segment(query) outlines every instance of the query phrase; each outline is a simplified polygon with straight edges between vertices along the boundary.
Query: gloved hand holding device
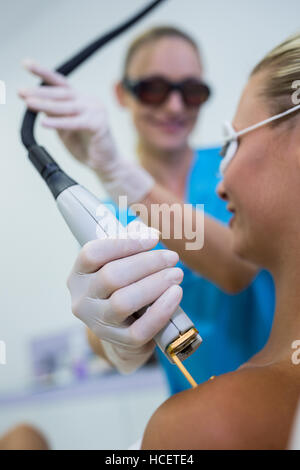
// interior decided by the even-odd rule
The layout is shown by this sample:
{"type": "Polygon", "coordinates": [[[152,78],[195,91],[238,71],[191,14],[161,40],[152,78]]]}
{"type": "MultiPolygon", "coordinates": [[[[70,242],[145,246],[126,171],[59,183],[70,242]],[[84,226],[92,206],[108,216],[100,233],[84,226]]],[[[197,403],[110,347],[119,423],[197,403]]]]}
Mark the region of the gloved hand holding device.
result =
{"type": "MultiPolygon", "coordinates": [[[[142,362],[147,358],[146,349],[140,349],[148,343],[147,355],[151,349],[150,344],[152,338],[169,360],[177,365],[193,387],[198,385],[181,363],[200,346],[202,339],[188,316],[178,307],[170,318],[167,314],[159,315],[157,311],[167,312],[180,302],[181,293],[176,286],[182,277],[181,271],[172,269],[172,275],[162,278],[160,272],[168,269],[170,261],[162,257],[167,265],[159,263],[155,268],[143,259],[135,260],[134,256],[142,251],[141,247],[129,252],[129,258],[126,262],[126,275],[123,279],[113,276],[113,282],[102,282],[100,273],[100,285],[95,280],[97,272],[109,272],[111,277],[111,262],[124,261],[128,254],[123,248],[124,239],[128,241],[128,231],[107,208],[100,203],[99,199],[65,173],[43,146],[39,145],[35,138],[34,129],[38,112],[43,111],[51,118],[57,118],[56,124],[52,120],[52,126],[60,131],[68,148],[93,167],[100,161],[106,188],[116,201],[120,195],[127,194],[129,204],[144,198],[151,190],[154,182],[147,172],[133,165],[132,169],[119,158],[109,134],[105,118],[98,121],[91,119],[93,106],[89,100],[76,98],[64,79],[92,55],[110,41],[121,34],[151,11],[165,0],[154,0],[130,19],[95,40],[58,67],[54,73],[32,64],[26,66],[44,79],[42,85],[46,88],[33,91],[23,90],[20,95],[26,98],[31,109],[27,109],[22,122],[21,135],[22,142],[27,150],[29,159],[47,185],[55,200],[58,208],[74,236],[81,246],[85,246],[83,253],[83,261],[91,261],[90,251],[92,240],[102,239],[96,243],[111,243],[122,246],[121,252],[111,250],[101,252],[112,255],[99,260],[99,265],[89,265],[87,272],[80,268],[80,260],[75,267],[75,272],[70,277],[69,284],[72,296],[74,313],[83,319],[100,338],[110,339],[114,362],[120,370],[129,370],[127,354],[134,351],[142,357],[142,362]],[[149,320],[156,315],[161,330],[155,334],[158,328],[149,320]],[[57,89],[50,98],[49,83],[57,89]],[[135,289],[140,282],[143,290],[140,296],[135,289]],[[137,299],[132,306],[130,302],[126,304],[131,295],[137,299]],[[75,116],[77,119],[76,130],[81,133],[73,133],[75,116]],[[172,294],[165,292],[174,284],[172,294]],[[37,93],[39,98],[32,101],[32,95],[37,93]],[[151,282],[157,273],[156,284],[151,282]],[[144,271],[135,271],[143,265],[144,271]],[[125,299],[121,298],[125,291],[125,299]],[[100,288],[100,295],[96,285],[100,288]]],[[[148,255],[154,258],[158,255],[148,255]]]]}
{"type": "Polygon", "coordinates": [[[80,252],[68,280],[68,287],[71,293],[73,313],[84,322],[95,335],[100,339],[107,357],[120,372],[127,373],[134,371],[139,367],[150,357],[155,345],[153,338],[168,322],[178,307],[182,296],[182,291],[179,285],[183,277],[182,270],[174,267],[178,261],[178,255],[174,252],[167,250],[149,251],[157,245],[159,238],[156,231],[147,228],[138,222],[133,221],[128,227],[128,238],[99,240],[87,243],[80,252]],[[140,318],[135,319],[131,316],[136,312],[141,311],[146,306],[146,310],[140,318]],[[142,232],[138,230],[140,224],[142,232]],[[137,237],[137,233],[144,234],[137,237]]]}
{"type": "MultiPolygon", "coordinates": [[[[96,291],[93,286],[90,294],[90,280],[95,277],[96,271],[105,272],[112,267],[97,265],[88,273],[83,270],[86,276],[71,275],[69,284],[71,293],[74,313],[83,320],[99,339],[104,340],[103,346],[108,359],[122,372],[130,372],[144,363],[150,355],[154,346],[153,338],[170,360],[174,361],[174,354],[183,361],[200,345],[202,340],[193,324],[178,306],[182,291],[177,287],[168,292],[178,298],[177,309],[164,306],[160,317],[157,305],[146,307],[159,298],[175,281],[174,277],[162,280],[163,273],[147,272],[147,260],[157,259],[159,271],[166,269],[165,258],[173,255],[174,266],[178,260],[178,254],[168,255],[166,249],[146,256],[138,260],[145,269],[144,275],[135,279],[135,266],[131,272],[131,264],[124,264],[127,274],[127,282],[123,285],[116,284],[110,293],[113,298],[94,297],[96,291]],[[126,302],[122,308],[124,314],[117,324],[106,319],[108,304],[114,320],[117,314],[114,309],[115,298],[119,299],[119,288],[124,295],[124,288],[130,286],[130,306],[134,301],[135,309],[126,309],[126,302]],[[144,317],[137,320],[129,316],[146,306],[144,317]],[[132,287],[132,283],[146,285],[145,296],[132,287]],[[143,336],[135,336],[136,328],[143,327],[143,336]],[[152,289],[152,276],[156,281],[152,289]],[[158,260],[163,253],[162,260],[158,260]]],[[[66,146],[76,158],[96,169],[109,193],[117,203],[119,195],[127,195],[129,205],[142,199],[151,191],[154,181],[145,170],[120,158],[109,131],[106,114],[101,104],[96,100],[79,95],[72,90],[64,76],[27,61],[26,67],[42,78],[44,82],[54,84],[50,87],[43,85],[31,90],[21,90],[20,94],[25,100],[28,107],[35,112],[44,111],[48,116],[43,122],[45,126],[54,128],[58,131],[66,146]]],[[[82,246],[96,237],[98,223],[101,238],[115,238],[115,230],[124,230],[113,216],[107,210],[103,221],[98,221],[98,208],[100,201],[73,181],[68,182],[51,189],[61,212],[74,235],[82,246]]],[[[32,156],[34,163],[38,163],[39,170],[48,180],[55,171],[52,161],[43,150],[32,146],[32,156]],[[45,163],[48,170],[43,170],[45,163]],[[40,165],[41,157],[44,163],[40,165]]],[[[181,282],[182,273],[176,269],[166,275],[176,273],[177,284],[181,282]]],[[[141,232],[150,229],[141,224],[141,232]]],[[[102,261],[103,265],[118,257],[102,261]]],[[[156,240],[152,248],[158,243],[159,239],[156,234],[156,240]]],[[[124,237],[119,240],[121,250],[124,237]]],[[[120,278],[115,270],[115,279],[120,278]]]]}
{"type": "Polygon", "coordinates": [[[47,115],[41,122],[46,128],[56,129],[65,146],[73,155],[77,159],[95,170],[102,182],[104,187],[113,200],[117,202],[120,195],[127,195],[129,205],[140,201],[150,192],[155,183],[153,177],[141,167],[122,158],[119,154],[109,128],[107,112],[98,97],[84,96],[71,87],[67,78],[32,61],[26,60],[24,64],[25,68],[51,86],[40,86],[33,88],[20,90],[19,94],[25,101],[29,109],[38,112],[43,112],[47,115]]]}

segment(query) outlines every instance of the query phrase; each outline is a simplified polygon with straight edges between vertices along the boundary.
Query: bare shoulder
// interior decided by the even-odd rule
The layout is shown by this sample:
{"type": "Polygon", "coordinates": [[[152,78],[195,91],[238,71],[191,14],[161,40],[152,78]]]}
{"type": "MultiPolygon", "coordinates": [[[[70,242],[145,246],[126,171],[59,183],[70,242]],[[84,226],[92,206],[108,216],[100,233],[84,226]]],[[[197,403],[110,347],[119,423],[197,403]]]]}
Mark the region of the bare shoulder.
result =
{"type": "Polygon", "coordinates": [[[166,401],[155,413],[149,422],[144,435],[142,449],[280,449],[286,446],[293,417],[300,391],[299,380],[295,385],[294,375],[275,367],[244,368],[238,371],[222,375],[193,389],[177,394],[166,401]]]}

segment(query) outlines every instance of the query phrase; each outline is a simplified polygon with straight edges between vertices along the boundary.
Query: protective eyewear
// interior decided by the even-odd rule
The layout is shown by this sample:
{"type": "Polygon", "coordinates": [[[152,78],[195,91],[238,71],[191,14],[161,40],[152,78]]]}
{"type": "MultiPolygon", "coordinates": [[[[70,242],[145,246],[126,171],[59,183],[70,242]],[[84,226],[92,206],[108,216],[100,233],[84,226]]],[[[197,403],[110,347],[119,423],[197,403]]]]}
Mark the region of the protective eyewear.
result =
{"type": "Polygon", "coordinates": [[[142,103],[146,105],[155,106],[160,106],[165,102],[173,91],[179,92],[184,102],[187,107],[198,107],[207,101],[211,93],[210,88],[203,82],[195,78],[191,78],[178,82],[172,82],[162,77],[156,76],[134,81],[127,78],[123,79],[122,83],[125,89],[128,91],[142,103]]]}
{"type": "Polygon", "coordinates": [[[219,171],[222,177],[237,152],[239,144],[239,137],[244,135],[268,124],[274,121],[282,118],[300,109],[300,104],[282,113],[272,116],[272,117],[244,129],[238,132],[234,130],[233,125],[229,122],[225,122],[224,125],[225,142],[220,154],[223,158],[220,165],[219,171]]]}

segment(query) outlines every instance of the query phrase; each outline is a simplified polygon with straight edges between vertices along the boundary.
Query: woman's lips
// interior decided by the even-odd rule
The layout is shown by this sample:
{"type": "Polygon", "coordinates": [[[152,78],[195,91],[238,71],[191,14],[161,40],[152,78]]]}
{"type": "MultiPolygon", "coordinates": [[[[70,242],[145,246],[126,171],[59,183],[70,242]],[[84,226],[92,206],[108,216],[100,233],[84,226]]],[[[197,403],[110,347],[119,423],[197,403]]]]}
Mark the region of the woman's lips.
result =
{"type": "Polygon", "coordinates": [[[227,210],[233,214],[233,216],[230,220],[229,223],[229,225],[231,228],[234,222],[236,217],[236,213],[235,209],[231,206],[227,206],[227,210]]]}
{"type": "Polygon", "coordinates": [[[235,220],[235,215],[232,215],[234,216],[230,219],[229,224],[229,225],[231,229],[233,225],[235,220]]]}
{"type": "Polygon", "coordinates": [[[152,119],[151,124],[157,128],[161,129],[166,132],[171,134],[176,133],[180,131],[186,127],[186,122],[184,121],[153,121],[152,119]]]}
{"type": "Polygon", "coordinates": [[[171,123],[164,123],[159,126],[167,132],[174,133],[172,132],[177,132],[184,128],[184,125],[180,123],[175,123],[169,122],[171,123]]]}

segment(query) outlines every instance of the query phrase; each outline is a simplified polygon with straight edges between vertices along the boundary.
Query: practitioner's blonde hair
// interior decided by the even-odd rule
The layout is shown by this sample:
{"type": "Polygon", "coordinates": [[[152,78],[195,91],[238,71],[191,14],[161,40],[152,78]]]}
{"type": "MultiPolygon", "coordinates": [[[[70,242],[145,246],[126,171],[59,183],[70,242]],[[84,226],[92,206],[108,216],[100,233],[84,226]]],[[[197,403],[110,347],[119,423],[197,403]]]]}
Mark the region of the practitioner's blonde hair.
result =
{"type": "Polygon", "coordinates": [[[139,36],[133,41],[129,47],[125,57],[125,61],[123,71],[124,76],[126,76],[130,63],[135,54],[144,46],[157,41],[161,39],[168,38],[179,38],[184,40],[190,44],[198,55],[200,61],[200,53],[199,48],[196,42],[189,34],[178,28],[171,26],[165,25],[167,26],[160,26],[149,29],[139,36]]]}
{"type": "MultiPolygon", "coordinates": [[[[260,94],[263,99],[268,103],[272,114],[276,114],[284,111],[296,105],[292,99],[295,92],[295,83],[300,84],[300,33],[297,33],[286,40],[275,48],[264,57],[254,69],[251,74],[252,76],[260,72],[266,72],[266,79],[260,94]]],[[[300,114],[297,112],[285,119],[290,119],[300,114]]],[[[280,124],[280,121],[275,121],[274,125],[280,124]]]]}

